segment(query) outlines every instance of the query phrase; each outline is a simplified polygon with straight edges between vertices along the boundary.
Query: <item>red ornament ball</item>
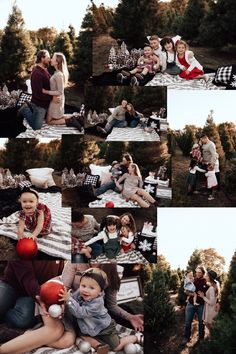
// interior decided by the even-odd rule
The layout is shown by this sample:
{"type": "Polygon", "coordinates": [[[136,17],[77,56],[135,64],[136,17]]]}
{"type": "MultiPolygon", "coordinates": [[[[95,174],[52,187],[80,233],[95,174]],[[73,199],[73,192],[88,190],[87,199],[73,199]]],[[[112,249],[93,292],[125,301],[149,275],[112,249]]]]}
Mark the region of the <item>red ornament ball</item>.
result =
{"type": "Polygon", "coordinates": [[[30,260],[34,259],[37,254],[38,250],[37,244],[36,241],[31,238],[21,238],[18,242],[16,246],[16,251],[19,257],[24,260],[30,260]]]}
{"type": "Polygon", "coordinates": [[[41,299],[48,307],[54,304],[62,304],[59,296],[60,290],[65,288],[63,283],[58,280],[49,280],[41,286],[40,293],[40,295],[39,293],[41,299]]]}
{"type": "Polygon", "coordinates": [[[106,201],[105,207],[108,208],[114,208],[114,203],[112,201],[108,201],[107,203],[106,201]]]}

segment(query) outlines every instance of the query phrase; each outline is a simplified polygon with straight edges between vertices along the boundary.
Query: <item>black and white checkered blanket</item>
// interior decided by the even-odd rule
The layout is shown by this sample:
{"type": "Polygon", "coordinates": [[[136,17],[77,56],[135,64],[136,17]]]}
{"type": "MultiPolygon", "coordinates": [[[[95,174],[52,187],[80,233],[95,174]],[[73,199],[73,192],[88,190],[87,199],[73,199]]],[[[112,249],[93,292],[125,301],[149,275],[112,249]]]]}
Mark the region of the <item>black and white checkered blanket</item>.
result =
{"type": "MultiPolygon", "coordinates": [[[[78,345],[74,345],[74,346],[64,349],[56,349],[47,347],[43,347],[38,349],[33,350],[24,354],[82,354],[79,350],[78,345]]],[[[125,327],[118,324],[117,323],[116,328],[120,337],[124,337],[130,335],[134,335],[135,333],[135,331],[131,329],[125,327]]],[[[138,354],[143,354],[143,350],[142,346],[138,354]]],[[[109,354],[115,354],[115,352],[111,351],[109,351],[109,354]]],[[[118,353],[123,354],[124,354],[124,351],[118,353]]]]}
{"type": "Polygon", "coordinates": [[[107,191],[99,196],[101,198],[89,203],[89,207],[92,208],[103,208],[107,207],[105,205],[106,203],[111,201],[114,203],[114,207],[125,208],[130,208],[139,207],[139,205],[131,200],[126,200],[126,199],[122,197],[122,195],[114,191],[110,190],[107,191]]]}
{"type": "Polygon", "coordinates": [[[154,141],[158,142],[160,141],[160,137],[156,131],[154,130],[153,129],[151,133],[145,131],[138,126],[139,127],[133,128],[128,128],[130,127],[124,128],[113,128],[111,133],[107,136],[106,141],[154,141]]]}
{"type": "MultiPolygon", "coordinates": [[[[148,262],[145,258],[140,252],[141,251],[133,250],[126,253],[119,253],[116,258],[116,262],[119,264],[129,263],[144,264],[148,263],[148,262]]],[[[95,260],[91,261],[91,263],[109,263],[109,260],[105,255],[101,254],[103,255],[99,255],[95,260]]]]}
{"type": "Polygon", "coordinates": [[[43,124],[41,129],[37,130],[33,130],[29,125],[25,119],[23,121],[24,126],[27,128],[26,131],[18,135],[17,138],[60,138],[64,134],[68,135],[68,134],[72,135],[76,134],[83,134],[83,132],[81,133],[77,129],[72,127],[68,127],[65,125],[49,125],[45,123],[43,124]]]}
{"type": "Polygon", "coordinates": [[[169,90],[170,89],[182,89],[186,90],[188,89],[197,90],[201,89],[202,90],[214,90],[225,89],[225,87],[219,86],[214,85],[212,82],[215,74],[211,75],[212,74],[206,74],[207,78],[207,83],[206,81],[202,79],[188,80],[183,79],[178,76],[166,74],[159,73],[155,75],[155,76],[151,81],[146,84],[146,86],[167,86],[169,90]]]}
{"type": "MultiPolygon", "coordinates": [[[[48,206],[51,211],[52,215],[52,229],[49,235],[37,239],[38,249],[43,252],[51,256],[68,260],[72,259],[71,258],[71,208],[61,208],[61,193],[39,193],[39,197],[40,201],[48,206]]],[[[17,240],[17,224],[19,219],[17,211],[9,216],[4,218],[0,220],[0,235],[8,237],[12,239],[17,240]]]]}

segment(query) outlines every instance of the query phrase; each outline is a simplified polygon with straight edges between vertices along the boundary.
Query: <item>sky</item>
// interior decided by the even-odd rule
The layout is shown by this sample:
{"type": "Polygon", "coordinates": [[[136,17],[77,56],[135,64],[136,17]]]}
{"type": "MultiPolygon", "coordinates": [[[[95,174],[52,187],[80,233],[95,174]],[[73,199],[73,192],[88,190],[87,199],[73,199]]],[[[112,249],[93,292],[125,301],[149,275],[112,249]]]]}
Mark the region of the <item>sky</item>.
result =
{"type": "MultiPolygon", "coordinates": [[[[42,27],[55,27],[59,31],[63,30],[63,29],[67,30],[69,25],[72,24],[75,28],[78,35],[86,10],[87,6],[91,4],[89,0],[66,0],[65,2],[56,0],[41,0],[38,2],[30,0],[17,0],[17,5],[22,12],[25,23],[25,27],[29,30],[35,30],[42,27]]],[[[12,8],[14,0],[0,0],[0,29],[2,29],[6,26],[8,18],[12,8]]]]}
{"type": "Polygon", "coordinates": [[[203,127],[205,125],[206,119],[211,109],[214,110],[213,117],[216,124],[228,121],[234,122],[236,125],[236,111],[234,101],[235,103],[235,91],[223,90],[168,90],[168,94],[167,103],[168,103],[167,114],[168,121],[171,129],[182,129],[187,124],[194,124],[199,127],[203,127]]]}
{"type": "Polygon", "coordinates": [[[235,208],[160,208],[158,211],[158,254],[164,255],[170,264],[172,269],[180,268],[185,269],[191,255],[195,249],[215,248],[218,253],[224,257],[226,262],[225,271],[227,271],[236,247],[235,228],[235,208]]]}

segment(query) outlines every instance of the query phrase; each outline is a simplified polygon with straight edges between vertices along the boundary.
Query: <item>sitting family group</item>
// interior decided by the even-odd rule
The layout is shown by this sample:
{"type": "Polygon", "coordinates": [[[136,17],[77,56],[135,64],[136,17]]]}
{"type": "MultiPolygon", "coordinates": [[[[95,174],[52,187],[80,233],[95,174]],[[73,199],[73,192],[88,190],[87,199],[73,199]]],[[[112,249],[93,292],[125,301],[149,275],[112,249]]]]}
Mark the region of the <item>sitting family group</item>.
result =
{"type": "Polygon", "coordinates": [[[112,114],[108,117],[107,122],[104,128],[98,125],[97,128],[98,131],[106,135],[110,133],[113,127],[123,128],[128,127],[133,128],[137,127],[137,125],[145,119],[142,114],[141,114],[136,111],[135,110],[133,105],[123,98],[121,102],[113,111],[112,114]]]}
{"type": "Polygon", "coordinates": [[[207,177],[206,183],[208,194],[208,201],[214,200],[214,190],[220,191],[220,179],[219,160],[219,156],[216,151],[216,147],[214,143],[210,140],[206,134],[202,134],[199,143],[195,143],[192,148],[190,155],[191,159],[189,168],[189,172],[187,180],[188,188],[188,195],[196,194],[200,192],[197,189],[197,185],[199,177],[200,177],[199,173],[205,173],[206,179],[207,177]]]}
{"type": "Polygon", "coordinates": [[[113,162],[113,169],[115,164],[118,170],[119,174],[111,177],[111,182],[106,183],[97,188],[95,188],[90,184],[91,189],[90,191],[92,197],[97,197],[102,194],[109,190],[112,190],[122,194],[123,199],[131,200],[137,203],[140,207],[144,208],[148,208],[151,206],[157,207],[158,203],[151,195],[142,188],[143,184],[142,177],[138,165],[134,163],[131,155],[127,153],[123,155],[121,164],[116,161],[113,162]]]}
{"type": "Polygon", "coordinates": [[[202,79],[206,80],[202,66],[194,56],[193,52],[189,50],[187,43],[178,36],[174,38],[169,37],[165,37],[161,39],[156,35],[152,35],[149,39],[149,44],[146,44],[143,49],[143,55],[138,60],[136,67],[130,71],[123,70],[117,74],[117,81],[121,83],[130,81],[130,86],[136,86],[142,84],[147,74],[166,73],[170,75],[179,75],[179,77],[187,80],[198,79],[202,79]]]}
{"type": "Polygon", "coordinates": [[[79,337],[87,342],[86,346],[95,348],[98,354],[107,354],[109,350],[120,351],[127,345],[134,343],[142,343],[142,337],[140,333],[120,337],[117,331],[115,320],[123,320],[137,331],[143,331],[143,316],[139,314],[130,314],[117,305],[117,295],[120,285],[120,280],[116,265],[97,265],[93,268],[85,264],[73,264],[68,262],[64,265],[64,261],[8,261],[2,278],[0,282],[0,321],[4,323],[0,330],[1,343],[0,348],[0,353],[10,354],[23,353],[45,346],[57,349],[66,349],[77,343],[75,338],[79,337]],[[39,296],[44,283],[53,279],[62,283],[60,296],[62,315],[58,317],[52,316],[48,307],[39,296]],[[38,303],[40,315],[35,316],[35,307],[38,303]],[[26,330],[32,327],[34,330],[26,330]],[[104,307],[104,298],[106,303],[104,307]]]}
{"type": "Polygon", "coordinates": [[[72,257],[74,262],[86,262],[93,257],[94,258],[104,253],[111,263],[115,262],[116,256],[120,253],[126,253],[135,248],[134,239],[136,232],[136,228],[135,221],[131,213],[126,213],[120,216],[112,215],[107,216],[100,225],[92,215],[84,215],[82,212],[72,211],[72,251],[73,255],[72,257]],[[84,260],[83,254],[86,258],[84,260]]]}
{"type": "Polygon", "coordinates": [[[53,54],[51,59],[48,50],[40,50],[37,54],[36,61],[36,65],[31,74],[31,81],[32,95],[31,102],[25,102],[19,110],[18,115],[26,119],[28,123],[33,130],[40,130],[46,118],[47,125],[64,125],[75,128],[82,132],[84,123],[83,118],[79,113],[65,114],[64,105],[65,107],[65,99],[64,90],[68,83],[69,73],[67,67],[66,59],[63,53],[58,52],[53,54]],[[51,76],[46,68],[50,65],[54,67],[55,73],[51,76]]]}
{"type": "Polygon", "coordinates": [[[187,271],[184,286],[185,293],[188,295],[187,299],[187,303],[185,311],[185,328],[183,345],[190,341],[192,332],[192,323],[196,312],[198,319],[199,341],[204,339],[205,331],[205,326],[210,330],[214,319],[218,313],[220,300],[220,290],[219,283],[217,280],[217,273],[213,270],[209,269],[207,272],[203,266],[198,266],[195,271],[195,276],[194,278],[192,270],[187,271]]]}

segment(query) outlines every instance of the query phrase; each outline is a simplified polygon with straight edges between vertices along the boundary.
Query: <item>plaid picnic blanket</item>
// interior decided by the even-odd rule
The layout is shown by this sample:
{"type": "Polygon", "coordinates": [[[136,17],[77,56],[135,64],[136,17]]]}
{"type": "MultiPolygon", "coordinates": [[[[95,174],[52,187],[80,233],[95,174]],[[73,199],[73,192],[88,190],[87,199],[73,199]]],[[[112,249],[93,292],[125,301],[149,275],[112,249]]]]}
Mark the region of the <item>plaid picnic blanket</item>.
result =
{"type": "Polygon", "coordinates": [[[154,130],[153,129],[151,133],[145,131],[138,126],[139,127],[133,128],[128,128],[130,127],[122,128],[113,128],[111,133],[107,136],[106,141],[153,141],[160,142],[160,137],[156,131],[154,130]]]}
{"type": "Polygon", "coordinates": [[[107,191],[99,196],[101,198],[89,203],[89,207],[92,208],[105,208],[107,202],[111,201],[114,203],[114,207],[125,208],[134,208],[140,207],[137,203],[132,201],[133,200],[126,200],[126,199],[122,197],[122,195],[114,191],[110,190],[107,191]]]}
{"type": "MultiPolygon", "coordinates": [[[[61,193],[39,193],[39,197],[40,201],[48,206],[51,212],[52,216],[52,228],[51,233],[41,238],[37,238],[38,249],[48,255],[69,260],[71,259],[71,208],[61,208],[61,193]]],[[[9,216],[4,218],[0,220],[0,235],[9,237],[17,241],[17,224],[19,220],[18,213],[20,212],[15,212],[9,216]]]]}

